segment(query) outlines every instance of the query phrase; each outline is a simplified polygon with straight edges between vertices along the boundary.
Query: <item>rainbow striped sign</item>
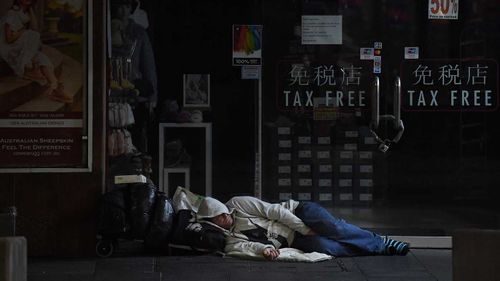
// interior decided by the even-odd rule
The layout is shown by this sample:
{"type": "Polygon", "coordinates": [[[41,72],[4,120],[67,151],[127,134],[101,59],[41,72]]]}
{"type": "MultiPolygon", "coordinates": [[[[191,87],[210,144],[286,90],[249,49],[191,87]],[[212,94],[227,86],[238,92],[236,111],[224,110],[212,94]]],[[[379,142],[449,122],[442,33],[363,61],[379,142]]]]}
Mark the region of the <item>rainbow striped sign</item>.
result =
{"type": "Polygon", "coordinates": [[[262,65],[262,25],[233,25],[233,66],[262,65]]]}

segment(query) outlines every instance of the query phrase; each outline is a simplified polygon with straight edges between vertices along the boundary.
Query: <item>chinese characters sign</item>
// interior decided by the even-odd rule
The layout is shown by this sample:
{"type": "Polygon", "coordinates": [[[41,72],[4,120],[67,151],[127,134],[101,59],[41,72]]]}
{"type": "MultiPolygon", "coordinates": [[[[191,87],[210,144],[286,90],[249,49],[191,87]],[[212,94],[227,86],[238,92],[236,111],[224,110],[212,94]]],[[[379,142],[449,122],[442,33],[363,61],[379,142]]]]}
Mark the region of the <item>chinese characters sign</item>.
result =
{"type": "Polygon", "coordinates": [[[498,67],[496,62],[491,60],[470,60],[466,61],[454,60],[421,60],[417,61],[407,61],[403,62],[401,71],[402,87],[402,101],[403,109],[409,111],[425,111],[432,110],[455,111],[491,111],[496,110],[498,103],[498,67]]]}
{"type": "Polygon", "coordinates": [[[352,64],[342,67],[333,64],[307,65],[299,63],[281,63],[279,67],[279,72],[281,76],[278,83],[277,102],[278,109],[285,111],[299,109],[305,111],[312,111],[319,106],[337,110],[351,110],[368,107],[369,105],[369,87],[371,79],[366,75],[371,73],[371,64],[368,62],[359,62],[356,64],[352,64]]]}

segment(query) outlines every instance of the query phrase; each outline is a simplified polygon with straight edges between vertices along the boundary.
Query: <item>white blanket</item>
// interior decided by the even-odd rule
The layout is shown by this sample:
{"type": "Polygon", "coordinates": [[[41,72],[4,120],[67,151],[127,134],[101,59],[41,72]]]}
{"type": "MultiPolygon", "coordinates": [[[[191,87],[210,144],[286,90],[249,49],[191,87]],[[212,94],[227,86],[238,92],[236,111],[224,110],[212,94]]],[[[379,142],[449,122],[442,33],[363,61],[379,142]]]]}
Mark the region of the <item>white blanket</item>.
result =
{"type": "Polygon", "coordinates": [[[192,192],[185,188],[178,186],[172,200],[173,206],[176,213],[180,210],[190,210],[195,212],[196,214],[198,211],[198,209],[204,197],[204,196],[199,195],[192,192]]]}
{"type": "MultiPolygon", "coordinates": [[[[308,263],[324,261],[332,259],[333,257],[329,255],[321,253],[315,252],[310,253],[306,253],[300,250],[293,248],[283,248],[279,249],[280,253],[276,261],[293,262],[308,262],[308,263]]],[[[235,252],[229,252],[225,254],[232,257],[244,259],[255,260],[265,260],[264,256],[260,255],[257,255],[253,253],[235,252]]]]}

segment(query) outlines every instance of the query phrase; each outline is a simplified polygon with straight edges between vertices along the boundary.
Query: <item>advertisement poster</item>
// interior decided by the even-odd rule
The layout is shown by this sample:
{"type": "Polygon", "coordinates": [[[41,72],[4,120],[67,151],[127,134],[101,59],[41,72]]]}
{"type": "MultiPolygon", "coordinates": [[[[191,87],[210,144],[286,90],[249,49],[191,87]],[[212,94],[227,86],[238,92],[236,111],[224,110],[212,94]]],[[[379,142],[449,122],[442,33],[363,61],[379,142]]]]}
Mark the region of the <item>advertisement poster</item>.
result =
{"type": "Polygon", "coordinates": [[[247,65],[254,66],[258,66],[262,65],[262,25],[233,25],[233,66],[243,66],[247,65]]]}
{"type": "Polygon", "coordinates": [[[436,19],[457,20],[458,18],[459,4],[459,0],[429,0],[428,9],[428,19],[436,19]]]}
{"type": "Polygon", "coordinates": [[[90,40],[87,31],[87,13],[91,1],[77,0],[41,0],[37,1],[2,1],[0,7],[0,171],[9,171],[24,172],[39,169],[50,172],[50,168],[60,172],[61,168],[82,169],[89,169],[87,138],[88,114],[87,110],[89,97],[86,90],[90,88],[87,72],[90,40]]]}
{"type": "Polygon", "coordinates": [[[342,45],[342,15],[302,15],[302,45],[342,45]]]}

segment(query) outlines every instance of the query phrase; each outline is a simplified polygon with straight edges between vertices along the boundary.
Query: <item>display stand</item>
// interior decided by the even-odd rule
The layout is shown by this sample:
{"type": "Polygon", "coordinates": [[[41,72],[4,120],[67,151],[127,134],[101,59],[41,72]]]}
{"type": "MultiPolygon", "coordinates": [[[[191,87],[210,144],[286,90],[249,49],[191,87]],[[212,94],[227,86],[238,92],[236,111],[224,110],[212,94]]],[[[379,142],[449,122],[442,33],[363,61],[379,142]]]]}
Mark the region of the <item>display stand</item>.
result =
{"type": "MultiPolygon", "coordinates": [[[[205,196],[212,196],[212,123],[159,123],[159,164],[158,168],[159,172],[159,185],[163,192],[169,195],[169,186],[168,182],[165,182],[166,178],[165,175],[166,169],[172,169],[170,168],[166,168],[164,164],[165,140],[165,134],[168,128],[199,128],[204,129],[205,135],[205,196]]],[[[189,180],[184,182],[189,183],[189,180]]]]}
{"type": "Polygon", "coordinates": [[[179,166],[181,167],[164,168],[163,171],[163,185],[159,185],[162,187],[162,191],[168,194],[169,189],[170,191],[169,180],[170,174],[183,174],[184,176],[184,187],[189,190],[190,188],[190,167],[188,166],[179,166]]]}

